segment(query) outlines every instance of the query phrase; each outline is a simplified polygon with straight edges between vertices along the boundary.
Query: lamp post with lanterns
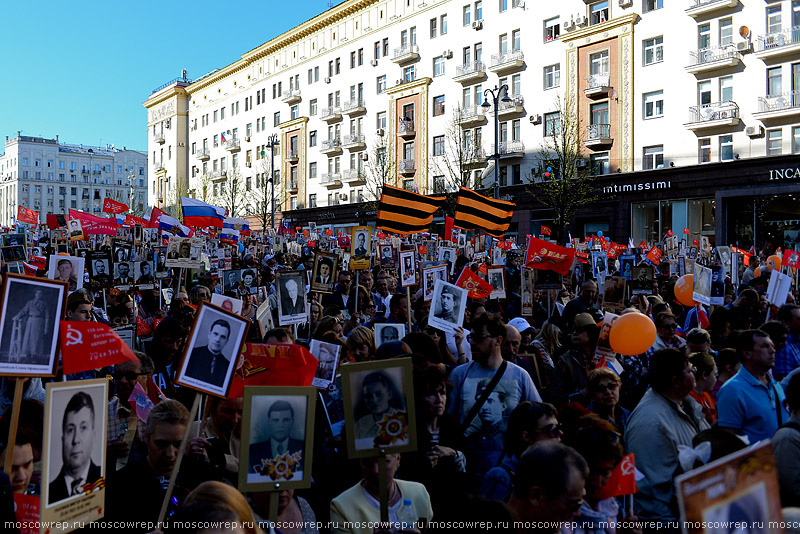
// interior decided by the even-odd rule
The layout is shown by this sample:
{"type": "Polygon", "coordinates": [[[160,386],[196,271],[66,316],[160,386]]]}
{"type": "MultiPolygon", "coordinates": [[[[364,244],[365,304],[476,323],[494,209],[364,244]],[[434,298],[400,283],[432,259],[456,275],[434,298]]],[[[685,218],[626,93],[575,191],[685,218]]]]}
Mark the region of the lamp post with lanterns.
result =
{"type": "MultiPolygon", "coordinates": [[[[272,192],[270,201],[271,205],[270,225],[273,231],[275,227],[274,223],[275,213],[275,181],[274,158],[275,147],[279,146],[278,134],[271,134],[268,138],[267,142],[265,146],[270,148],[271,159],[270,166],[270,175],[266,183],[272,184],[272,192]]],[[[266,156],[266,152],[262,150],[261,153],[262,158],[266,156]]]]}
{"type": "Polygon", "coordinates": [[[498,119],[499,104],[513,102],[508,95],[508,85],[503,84],[492,89],[487,88],[484,92],[484,101],[481,106],[486,112],[493,105],[494,117],[494,153],[491,157],[494,161],[494,198],[499,199],[499,162],[500,158],[499,149],[499,117],[498,119]],[[489,99],[490,95],[492,100],[490,104],[489,99]]]}

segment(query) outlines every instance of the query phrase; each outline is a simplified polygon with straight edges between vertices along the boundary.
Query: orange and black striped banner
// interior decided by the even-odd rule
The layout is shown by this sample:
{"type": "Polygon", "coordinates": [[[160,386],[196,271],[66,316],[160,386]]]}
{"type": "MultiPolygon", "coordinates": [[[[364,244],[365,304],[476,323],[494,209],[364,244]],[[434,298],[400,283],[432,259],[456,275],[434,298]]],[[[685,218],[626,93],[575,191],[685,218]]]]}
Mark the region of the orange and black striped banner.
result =
{"type": "Polygon", "coordinates": [[[505,231],[509,228],[516,204],[512,202],[488,198],[462,186],[458,194],[454,226],[467,230],[482,230],[495,237],[502,237],[505,231]]]}
{"type": "Polygon", "coordinates": [[[377,228],[394,233],[403,234],[420,233],[428,230],[432,221],[434,213],[441,207],[446,199],[446,196],[425,196],[400,188],[384,185],[382,189],[382,193],[378,208],[377,228]]]}

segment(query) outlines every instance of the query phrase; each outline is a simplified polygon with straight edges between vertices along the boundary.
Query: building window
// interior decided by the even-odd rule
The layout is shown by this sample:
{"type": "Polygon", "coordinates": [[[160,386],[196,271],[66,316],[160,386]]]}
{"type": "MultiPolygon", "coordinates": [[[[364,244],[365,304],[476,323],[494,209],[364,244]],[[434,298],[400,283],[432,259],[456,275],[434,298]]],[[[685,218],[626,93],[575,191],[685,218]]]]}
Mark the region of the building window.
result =
{"type": "Polygon", "coordinates": [[[592,174],[597,175],[604,175],[610,173],[609,160],[609,152],[602,152],[598,153],[591,154],[590,159],[591,170],[592,174]]]}
{"type": "Polygon", "coordinates": [[[521,95],[521,76],[518,74],[512,76],[511,93],[513,96],[521,95]]]}
{"type": "Polygon", "coordinates": [[[720,101],[725,102],[732,101],[733,81],[732,76],[727,76],[719,78],[720,88],[720,101]]]}
{"type": "Polygon", "coordinates": [[[444,35],[447,34],[447,16],[448,15],[444,14],[440,16],[440,35],[444,35]]]}
{"type": "Polygon", "coordinates": [[[557,64],[544,67],[544,90],[549,89],[561,86],[560,85],[560,64],[557,64]]]}
{"type": "Polygon", "coordinates": [[[467,5],[462,7],[462,17],[463,25],[466,26],[470,26],[472,21],[471,16],[472,11],[471,10],[471,5],[467,5]]]}
{"type": "Polygon", "coordinates": [[[504,12],[507,11],[508,7],[508,0],[499,0],[499,10],[500,12],[504,12]]]}
{"type": "Polygon", "coordinates": [[[414,181],[413,179],[406,179],[408,180],[403,180],[403,188],[406,190],[410,191],[414,191],[415,190],[414,181]]]}
{"type": "Polygon", "coordinates": [[[439,136],[433,136],[433,156],[439,156],[444,155],[445,151],[445,138],[444,134],[439,136]]]}
{"type": "Polygon", "coordinates": [[[663,36],[659,36],[654,38],[645,40],[643,42],[644,65],[645,66],[663,61],[663,36]]]}
{"type": "Polygon", "coordinates": [[[376,116],[376,127],[379,129],[386,129],[386,112],[379,112],[376,116]]]}
{"type": "Polygon", "coordinates": [[[796,126],[792,128],[792,153],[796,154],[800,153],[800,126],[796,126]]]}
{"type": "Polygon", "coordinates": [[[317,195],[315,194],[309,194],[309,207],[312,208],[316,208],[317,206],[317,195]]]}
{"type": "Polygon", "coordinates": [[[280,112],[275,112],[274,115],[273,125],[277,127],[280,123],[281,122],[280,117],[280,112]]]}
{"type": "Polygon", "coordinates": [[[560,36],[560,26],[559,17],[553,17],[555,18],[548,19],[544,21],[544,42],[550,42],[556,39],[560,36]]]}
{"type": "Polygon", "coordinates": [[[298,204],[298,200],[296,196],[292,196],[290,199],[290,209],[295,210],[297,209],[298,204]]]}
{"type": "Polygon", "coordinates": [[[711,47],[711,27],[709,23],[698,25],[698,50],[703,50],[711,47]]]}
{"type": "Polygon", "coordinates": [[[698,163],[709,163],[711,160],[711,138],[698,139],[698,163]]]}
{"type": "Polygon", "coordinates": [[[482,20],[482,0],[479,0],[474,3],[475,11],[475,21],[482,20]]]}
{"type": "Polygon", "coordinates": [[[551,113],[546,113],[544,116],[544,135],[547,136],[556,135],[560,134],[560,112],[553,112],[551,113]]]}
{"type": "Polygon", "coordinates": [[[609,124],[609,105],[608,101],[590,104],[590,124],[595,125],[605,125],[609,124]]]}
{"type": "Polygon", "coordinates": [[[780,32],[782,28],[781,13],[781,5],[779,4],[766,7],[766,23],[767,33],[770,34],[780,32]]]}
{"type": "Polygon", "coordinates": [[[663,145],[655,145],[657,146],[644,147],[643,152],[643,169],[646,170],[659,168],[663,168],[663,145]]]}
{"type": "Polygon", "coordinates": [[[655,91],[643,94],[644,108],[644,118],[647,119],[661,117],[663,116],[663,91],[655,91]]]}
{"type": "Polygon", "coordinates": [[[781,67],[767,68],[767,96],[779,96],[782,92],[782,78],[781,67]]]}
{"type": "Polygon", "coordinates": [[[317,146],[317,131],[311,131],[309,134],[309,147],[313,147],[317,146]]]}
{"type": "Polygon", "coordinates": [[[433,77],[441,76],[445,74],[445,59],[442,55],[434,58],[433,63],[433,77]]]}
{"type": "Polygon", "coordinates": [[[512,32],[512,51],[520,51],[521,49],[521,34],[520,30],[515,30],[513,31],[512,32]]]}
{"type": "Polygon", "coordinates": [[[733,146],[733,135],[725,135],[719,137],[719,143],[720,161],[731,161],[734,159],[733,146]]]}
{"type": "Polygon", "coordinates": [[[720,19],[719,24],[719,42],[720,46],[728,45],[733,43],[733,31],[732,18],[728,17],[729,18],[720,19]]]}
{"type": "Polygon", "coordinates": [[[589,59],[590,65],[590,75],[609,75],[609,50],[604,50],[596,53],[590,54],[589,59]]]}
{"type": "Polygon", "coordinates": [[[436,17],[430,19],[430,38],[433,39],[437,37],[438,33],[438,21],[436,17]]]}
{"type": "Polygon", "coordinates": [[[647,12],[663,8],[663,0],[644,0],[644,12],[647,12]]]}
{"type": "Polygon", "coordinates": [[[316,162],[312,162],[310,163],[309,164],[309,178],[316,178],[317,176],[317,164],[316,162]]]}
{"type": "Polygon", "coordinates": [[[771,156],[778,155],[782,154],[782,129],[773,129],[771,130],[767,130],[767,136],[766,134],[767,142],[767,147],[766,155],[771,156]]]}
{"type": "Polygon", "coordinates": [[[309,116],[315,116],[317,113],[317,99],[311,99],[309,103],[309,116]]]}
{"type": "Polygon", "coordinates": [[[382,75],[382,76],[377,77],[377,93],[380,94],[386,91],[386,75],[382,75]]]}
{"type": "Polygon", "coordinates": [[[437,96],[433,98],[433,116],[439,116],[444,114],[445,110],[445,95],[440,95],[442,96],[437,96]]]}
{"type": "Polygon", "coordinates": [[[415,80],[415,66],[411,65],[413,66],[405,67],[403,70],[403,79],[404,83],[410,82],[415,80]]]}
{"type": "Polygon", "coordinates": [[[297,119],[299,116],[299,105],[292,105],[290,109],[290,118],[293,119],[297,119]]]}
{"type": "Polygon", "coordinates": [[[605,0],[605,1],[593,4],[590,7],[590,25],[599,24],[605,22],[609,19],[609,1],[605,0]]]}

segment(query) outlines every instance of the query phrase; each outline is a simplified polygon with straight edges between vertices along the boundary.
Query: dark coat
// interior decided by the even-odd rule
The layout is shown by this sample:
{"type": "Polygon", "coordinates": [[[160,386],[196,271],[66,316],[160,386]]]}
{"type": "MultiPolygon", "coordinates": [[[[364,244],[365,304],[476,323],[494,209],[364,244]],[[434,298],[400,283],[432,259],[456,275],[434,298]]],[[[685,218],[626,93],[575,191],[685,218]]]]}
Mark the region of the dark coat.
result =
{"type": "MultiPolygon", "coordinates": [[[[48,500],[51,504],[65,499],[70,496],[70,490],[67,486],[64,469],[63,466],[58,476],[49,484],[48,500]]],[[[90,465],[86,480],[83,484],[91,484],[98,480],[102,475],[100,466],[95,465],[90,459],[90,465]]]]}

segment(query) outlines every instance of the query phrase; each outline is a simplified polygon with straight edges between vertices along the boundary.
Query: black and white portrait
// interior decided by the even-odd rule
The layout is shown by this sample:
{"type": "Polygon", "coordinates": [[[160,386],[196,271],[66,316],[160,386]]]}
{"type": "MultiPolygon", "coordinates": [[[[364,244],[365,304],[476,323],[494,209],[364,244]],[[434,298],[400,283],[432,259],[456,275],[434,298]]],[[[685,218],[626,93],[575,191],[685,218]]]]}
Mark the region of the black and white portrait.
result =
{"type": "Polygon", "coordinates": [[[604,280],[607,273],[607,258],[605,253],[598,252],[593,252],[591,255],[593,269],[592,269],[594,277],[598,280],[604,280]]]}
{"type": "Polygon", "coordinates": [[[438,250],[438,261],[445,261],[449,262],[454,263],[456,258],[456,252],[454,248],[446,247],[440,247],[438,250]]]}
{"type": "Polygon", "coordinates": [[[26,247],[26,234],[6,234],[2,236],[2,242],[3,246],[19,246],[26,247]]]}
{"type": "Polygon", "coordinates": [[[70,292],[82,288],[84,280],[84,267],[85,259],[80,257],[72,256],[63,256],[51,255],[49,259],[48,272],[48,278],[55,280],[63,281],[68,283],[70,292]]]}
{"type": "Polygon", "coordinates": [[[91,251],[87,258],[87,263],[90,275],[90,279],[102,286],[109,286],[112,279],[110,267],[111,263],[108,251],[91,251]]]}
{"type": "Polygon", "coordinates": [[[641,265],[632,267],[630,282],[632,294],[637,294],[648,295],[652,294],[653,290],[654,270],[653,266],[647,265],[641,265]]]}
{"type": "Polygon", "coordinates": [[[628,280],[632,280],[632,270],[635,264],[635,256],[631,255],[624,255],[620,257],[620,273],[628,280]]]}
{"type": "Polygon", "coordinates": [[[155,263],[155,267],[156,273],[164,273],[168,272],[168,268],[166,266],[166,247],[158,247],[154,249],[155,263]]]}
{"type": "Polygon", "coordinates": [[[431,314],[429,318],[429,325],[436,327],[447,332],[455,333],[462,325],[467,301],[467,290],[437,279],[434,288],[434,293],[431,305],[431,314]]]}
{"type": "Polygon", "coordinates": [[[14,275],[7,275],[4,284],[2,307],[0,318],[0,374],[31,376],[51,376],[55,373],[56,357],[59,345],[57,336],[59,321],[63,316],[68,288],[65,283],[14,275]]]}
{"type": "Polygon", "coordinates": [[[712,278],[712,270],[697,263],[694,264],[693,294],[693,300],[701,304],[710,305],[712,278]]]}
{"type": "Polygon", "coordinates": [[[26,261],[26,254],[25,247],[20,245],[16,245],[14,246],[8,246],[2,247],[2,258],[5,263],[9,263],[16,262],[26,261]]]}
{"type": "Polygon", "coordinates": [[[132,249],[132,245],[128,242],[117,240],[115,238],[113,246],[113,259],[115,263],[118,262],[128,261],[131,259],[132,249]]]}
{"type": "Polygon", "coordinates": [[[378,323],[374,324],[376,347],[386,343],[402,340],[406,334],[406,325],[398,323],[378,323]]]}
{"type": "Polygon", "coordinates": [[[154,283],[154,274],[153,263],[149,261],[140,261],[134,263],[135,269],[134,276],[136,280],[136,284],[142,288],[146,289],[148,288],[152,288],[154,283]]]}
{"type": "Polygon", "coordinates": [[[400,270],[401,286],[405,287],[417,284],[414,251],[403,251],[399,253],[400,259],[400,270]]]}
{"type": "Polygon", "coordinates": [[[279,325],[300,324],[306,322],[306,289],[304,278],[302,273],[297,271],[278,273],[276,282],[278,293],[277,298],[279,306],[279,325]]]}
{"type": "Polygon", "coordinates": [[[243,269],[241,272],[241,277],[239,285],[239,294],[244,295],[254,294],[258,292],[258,273],[256,269],[243,269]]]}
{"type": "Polygon", "coordinates": [[[342,346],[317,340],[310,340],[310,351],[318,360],[318,367],[311,384],[316,387],[325,389],[329,387],[334,379],[338,363],[341,347],[342,346]]]}
{"type": "Polygon", "coordinates": [[[351,258],[357,259],[361,259],[368,256],[370,244],[369,237],[370,237],[368,229],[358,227],[354,230],[351,245],[351,258]]]}
{"type": "Polygon", "coordinates": [[[335,283],[335,276],[338,259],[337,255],[321,252],[317,252],[314,263],[311,285],[311,291],[326,293],[332,293],[335,283]]]}
{"type": "Polygon", "coordinates": [[[223,271],[221,275],[223,280],[223,291],[230,291],[237,292],[241,278],[242,270],[227,270],[223,271]]]}
{"type": "Polygon", "coordinates": [[[246,334],[248,321],[231,312],[203,302],[197,313],[192,331],[175,382],[217,396],[225,396],[230,386],[231,378],[237,362],[237,358],[246,334]]]}
{"type": "Polygon", "coordinates": [[[177,236],[171,236],[169,240],[165,265],[169,267],[196,268],[200,268],[200,256],[203,246],[204,239],[200,238],[185,238],[177,236]]]}
{"type": "Polygon", "coordinates": [[[71,241],[76,241],[84,239],[84,236],[80,220],[76,219],[68,220],[68,228],[71,241]]]}
{"type": "Polygon", "coordinates": [[[115,264],[114,281],[114,286],[129,286],[134,284],[134,262],[127,261],[125,262],[120,262],[115,264]]]}
{"type": "Polygon", "coordinates": [[[394,253],[392,245],[385,244],[379,246],[380,254],[380,262],[382,266],[390,266],[394,265],[394,253]]]}
{"type": "Polygon", "coordinates": [[[47,434],[43,457],[45,471],[43,489],[46,495],[45,506],[50,508],[65,501],[92,494],[104,487],[105,456],[108,380],[92,380],[57,383],[48,385],[46,410],[47,434]]]}
{"type": "Polygon", "coordinates": [[[493,266],[487,268],[487,280],[492,287],[492,291],[490,295],[490,299],[501,298],[506,298],[505,278],[504,267],[502,266],[493,266]]]}
{"type": "Polygon", "coordinates": [[[435,284],[437,280],[447,281],[447,271],[448,267],[445,263],[441,265],[426,266],[422,268],[423,291],[423,297],[425,301],[432,301],[435,284]]]}
{"type": "Polygon", "coordinates": [[[724,265],[715,265],[711,267],[711,275],[710,302],[711,305],[720,305],[724,304],[725,292],[726,269],[724,265]]]}
{"type": "Polygon", "coordinates": [[[137,223],[134,227],[133,232],[134,242],[137,244],[141,243],[143,239],[143,229],[141,225],[137,223]]]}

